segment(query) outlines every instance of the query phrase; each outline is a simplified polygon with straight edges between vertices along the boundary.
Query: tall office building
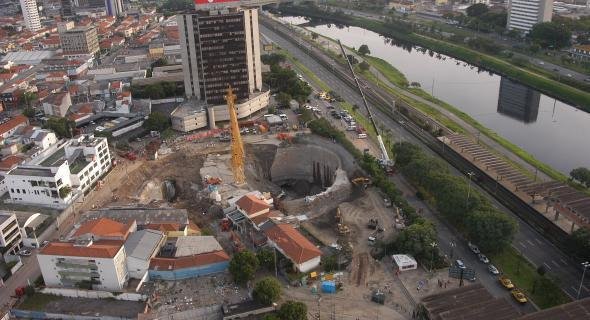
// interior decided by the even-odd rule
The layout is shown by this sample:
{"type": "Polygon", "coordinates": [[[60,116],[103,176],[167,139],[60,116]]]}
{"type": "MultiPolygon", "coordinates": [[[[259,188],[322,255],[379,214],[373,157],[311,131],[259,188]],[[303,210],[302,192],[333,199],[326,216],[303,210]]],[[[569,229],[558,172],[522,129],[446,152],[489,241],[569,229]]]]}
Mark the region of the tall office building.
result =
{"type": "MultiPolygon", "coordinates": [[[[63,54],[73,56],[80,55],[93,54],[99,51],[98,34],[95,26],[84,26],[71,28],[68,25],[65,30],[60,30],[60,36],[61,46],[63,50],[63,54]]],[[[62,28],[60,24],[58,28],[62,28]]]]}
{"type": "Polygon", "coordinates": [[[254,93],[262,91],[262,85],[259,32],[258,25],[258,9],[243,9],[239,7],[240,1],[222,0],[195,0],[195,12],[177,16],[180,33],[180,41],[184,75],[185,92],[187,97],[203,101],[208,105],[217,105],[226,104],[224,97],[229,84],[233,88],[239,102],[251,98],[254,93]]]}
{"type": "Polygon", "coordinates": [[[508,7],[508,13],[507,28],[510,30],[516,30],[528,33],[536,23],[552,21],[553,0],[509,0],[508,7]]]}
{"type": "Polygon", "coordinates": [[[61,11],[60,11],[62,18],[69,18],[74,16],[75,14],[74,15],[72,0],[61,0],[61,11]]]}
{"type": "Polygon", "coordinates": [[[36,31],[41,29],[41,25],[40,20],[39,13],[36,0],[20,0],[20,4],[26,27],[31,31],[36,31]]]}
{"type": "Polygon", "coordinates": [[[122,0],[105,0],[105,4],[106,10],[108,16],[121,16],[123,12],[123,7],[122,0]]]}
{"type": "Polygon", "coordinates": [[[540,94],[539,92],[519,83],[513,81],[507,78],[503,77],[501,79],[497,111],[500,113],[525,123],[534,123],[537,119],[540,100],[540,94]]]}

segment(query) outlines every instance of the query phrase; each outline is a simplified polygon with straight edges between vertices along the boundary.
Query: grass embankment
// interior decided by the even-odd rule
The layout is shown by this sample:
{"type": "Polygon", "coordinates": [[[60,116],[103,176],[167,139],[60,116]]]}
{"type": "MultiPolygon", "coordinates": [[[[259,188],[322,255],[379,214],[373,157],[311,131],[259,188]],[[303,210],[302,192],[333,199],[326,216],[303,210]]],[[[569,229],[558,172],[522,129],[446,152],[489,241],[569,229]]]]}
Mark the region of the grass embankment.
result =
{"type": "Polygon", "coordinates": [[[432,50],[484,68],[524,83],[538,90],[573,104],[583,110],[590,112],[590,93],[580,89],[562,83],[520,67],[501,58],[473,50],[467,47],[436,39],[429,36],[418,34],[406,29],[402,26],[359,17],[353,17],[346,15],[336,16],[320,10],[312,10],[299,6],[282,7],[282,11],[314,18],[328,20],[367,29],[387,37],[391,37],[412,44],[418,45],[432,50]]]}
{"type": "Polygon", "coordinates": [[[281,50],[280,52],[286,56],[289,61],[290,62],[298,69],[309,79],[317,86],[322,90],[325,91],[329,91],[330,87],[326,84],[316,75],[287,51],[285,50],[281,50]]]}
{"type": "Polygon", "coordinates": [[[387,80],[396,85],[400,87],[406,87],[410,84],[407,79],[403,73],[398,70],[386,61],[382,59],[376,57],[370,56],[364,56],[363,58],[372,66],[380,72],[387,80]]]}
{"type": "Polygon", "coordinates": [[[520,255],[516,251],[513,247],[505,249],[502,253],[492,255],[491,259],[496,265],[515,285],[526,293],[526,294],[540,309],[545,309],[572,301],[556,284],[556,282],[546,276],[541,277],[537,272],[533,265],[532,265],[520,255]]]}
{"type": "Polygon", "coordinates": [[[61,300],[62,298],[57,296],[46,294],[40,293],[36,293],[31,296],[26,298],[16,309],[42,311],[46,305],[53,301],[61,300]]]}

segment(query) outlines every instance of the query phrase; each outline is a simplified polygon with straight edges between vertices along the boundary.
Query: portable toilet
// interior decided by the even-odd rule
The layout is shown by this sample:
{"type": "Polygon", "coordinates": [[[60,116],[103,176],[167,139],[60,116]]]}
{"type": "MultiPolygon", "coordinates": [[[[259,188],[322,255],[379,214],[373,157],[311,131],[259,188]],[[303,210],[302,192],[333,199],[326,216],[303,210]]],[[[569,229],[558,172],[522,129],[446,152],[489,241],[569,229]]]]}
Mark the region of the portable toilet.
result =
{"type": "Polygon", "coordinates": [[[321,285],[322,291],[322,292],[327,293],[335,293],[336,291],[336,285],[334,281],[323,281],[321,285]]]}

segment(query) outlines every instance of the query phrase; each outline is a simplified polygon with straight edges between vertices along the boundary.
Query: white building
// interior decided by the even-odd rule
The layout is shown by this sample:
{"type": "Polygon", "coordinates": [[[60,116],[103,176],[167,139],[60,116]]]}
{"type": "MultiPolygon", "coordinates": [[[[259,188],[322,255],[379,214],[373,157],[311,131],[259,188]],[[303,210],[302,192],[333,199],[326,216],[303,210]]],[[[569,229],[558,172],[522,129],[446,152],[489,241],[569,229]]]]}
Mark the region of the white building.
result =
{"type": "Polygon", "coordinates": [[[37,257],[45,284],[50,287],[81,287],[89,289],[116,291],[122,291],[129,279],[124,242],[135,227],[135,222],[124,224],[108,219],[100,219],[85,223],[78,229],[74,231],[72,242],[51,242],[38,253],[37,257]]]}
{"type": "Polygon", "coordinates": [[[31,31],[34,32],[41,29],[41,25],[40,20],[39,13],[36,0],[20,0],[20,4],[26,27],[31,31]]]}
{"type": "Polygon", "coordinates": [[[46,150],[51,146],[56,144],[58,141],[57,137],[54,132],[46,129],[35,128],[35,129],[28,133],[23,136],[23,143],[26,144],[33,143],[42,150],[46,150]]]}
{"type": "Polygon", "coordinates": [[[125,249],[127,256],[127,267],[130,278],[138,279],[142,279],[148,272],[151,259],[156,256],[165,242],[166,237],[163,232],[155,230],[145,229],[131,234],[125,243],[125,249]]]}
{"type": "Polygon", "coordinates": [[[516,30],[528,33],[534,25],[538,23],[551,21],[553,8],[553,0],[509,0],[508,5],[508,13],[507,28],[510,30],[516,30]]]}
{"type": "Polygon", "coordinates": [[[277,224],[264,230],[264,232],[268,238],[268,243],[293,262],[294,268],[301,272],[307,272],[319,266],[321,259],[322,252],[312,243],[289,224],[277,224]]]}
{"type": "Polygon", "coordinates": [[[86,191],[106,173],[111,167],[111,159],[106,138],[89,135],[83,135],[52,146],[26,164],[18,166],[5,175],[5,186],[10,195],[10,201],[18,203],[29,203],[60,208],[67,207],[77,195],[86,191]]]}
{"type": "Polygon", "coordinates": [[[2,212],[0,215],[0,251],[3,256],[10,254],[15,255],[19,251],[21,246],[22,240],[20,229],[15,214],[11,213],[6,213],[2,212]]]}

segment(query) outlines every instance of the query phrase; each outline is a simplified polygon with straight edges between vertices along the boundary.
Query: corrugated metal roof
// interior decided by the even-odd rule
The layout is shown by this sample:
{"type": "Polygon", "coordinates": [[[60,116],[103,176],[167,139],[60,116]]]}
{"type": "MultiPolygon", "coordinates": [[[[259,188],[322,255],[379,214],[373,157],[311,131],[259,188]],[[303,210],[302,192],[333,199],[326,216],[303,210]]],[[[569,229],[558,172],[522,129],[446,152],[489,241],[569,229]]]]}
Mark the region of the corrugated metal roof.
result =
{"type": "Polygon", "coordinates": [[[155,250],[158,250],[160,244],[165,235],[161,231],[146,229],[141,231],[133,232],[124,244],[126,253],[128,257],[133,257],[142,260],[149,261],[153,254],[155,250]]]}

